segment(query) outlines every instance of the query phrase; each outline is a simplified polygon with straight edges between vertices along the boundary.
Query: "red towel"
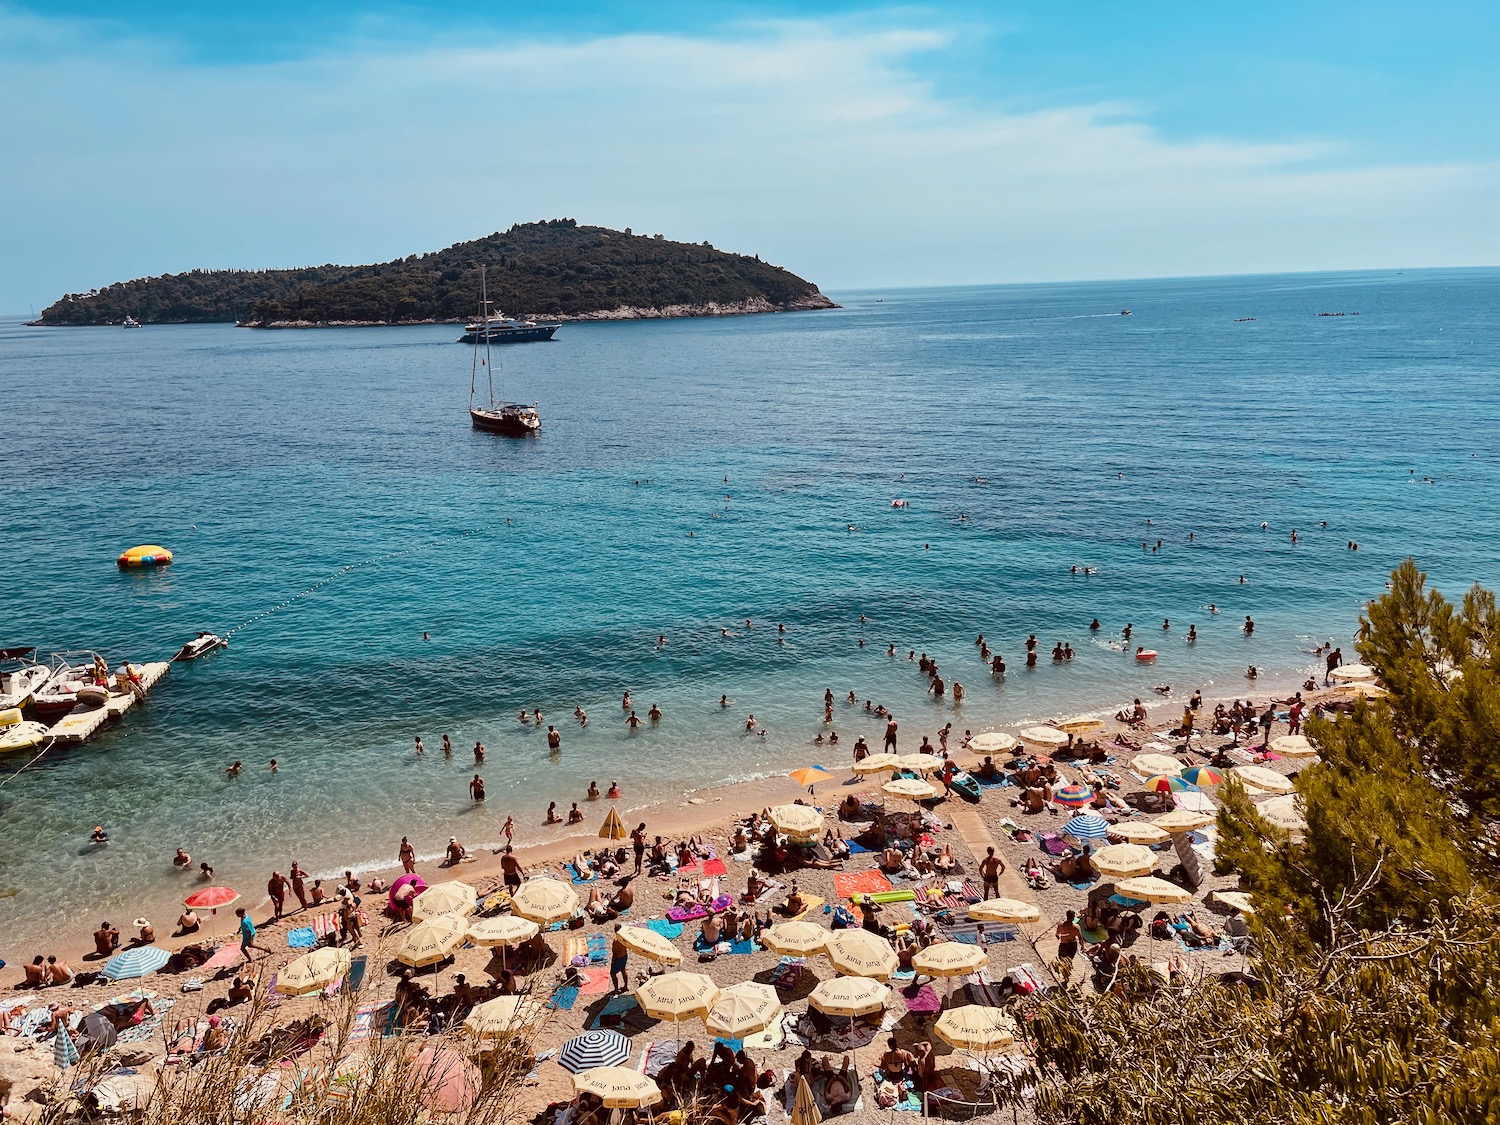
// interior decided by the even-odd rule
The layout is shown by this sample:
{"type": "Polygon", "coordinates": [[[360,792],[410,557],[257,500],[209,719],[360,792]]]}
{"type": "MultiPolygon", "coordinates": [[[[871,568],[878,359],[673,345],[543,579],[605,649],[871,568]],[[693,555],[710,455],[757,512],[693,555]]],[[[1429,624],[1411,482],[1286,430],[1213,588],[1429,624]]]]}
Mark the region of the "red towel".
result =
{"type": "Polygon", "coordinates": [[[722,859],[717,857],[704,861],[702,869],[703,874],[708,877],[719,876],[723,876],[727,874],[727,869],[726,865],[722,859]]]}
{"type": "Polygon", "coordinates": [[[866,871],[851,873],[835,873],[833,877],[838,896],[842,898],[850,898],[859,894],[871,894],[892,890],[892,883],[880,870],[872,869],[866,871]]]}

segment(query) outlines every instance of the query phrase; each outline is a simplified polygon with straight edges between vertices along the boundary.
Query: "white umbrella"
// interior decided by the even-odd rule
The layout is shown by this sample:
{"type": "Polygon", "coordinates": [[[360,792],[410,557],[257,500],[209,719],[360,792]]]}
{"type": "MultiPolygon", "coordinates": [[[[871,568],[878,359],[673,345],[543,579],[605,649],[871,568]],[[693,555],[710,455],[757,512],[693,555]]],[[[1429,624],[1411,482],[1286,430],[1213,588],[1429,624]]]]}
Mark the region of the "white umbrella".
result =
{"type": "Polygon", "coordinates": [[[1269,793],[1282,794],[1293,792],[1294,786],[1291,780],[1276,771],[1259,766],[1237,766],[1230,770],[1231,775],[1237,777],[1246,785],[1269,793]]]}
{"type": "Polygon", "coordinates": [[[1136,772],[1148,777],[1158,774],[1178,775],[1184,767],[1182,762],[1170,755],[1158,753],[1144,753],[1132,758],[1131,765],[1136,772]]]}
{"type": "Polygon", "coordinates": [[[1130,877],[1148,875],[1156,866],[1156,856],[1149,848],[1133,843],[1110,844],[1095,851],[1090,858],[1091,863],[1103,874],[1114,877],[1130,877]]]}
{"type": "Polygon", "coordinates": [[[887,753],[878,753],[869,755],[852,766],[854,774],[863,775],[889,771],[897,768],[896,764],[900,756],[887,753]]]}
{"type": "Polygon", "coordinates": [[[1330,678],[1341,682],[1364,681],[1372,681],[1378,678],[1378,672],[1371,666],[1361,663],[1345,664],[1329,673],[1330,678]]]}
{"type": "Polygon", "coordinates": [[[1000,753],[1012,751],[1019,745],[1019,740],[1010,734],[992,731],[982,733],[973,737],[967,745],[967,749],[980,753],[1000,753]]]}
{"type": "Polygon", "coordinates": [[[1035,726],[1023,729],[1020,733],[1022,739],[1040,745],[1055,747],[1064,746],[1069,742],[1069,735],[1053,726],[1035,726]]]}
{"type": "Polygon", "coordinates": [[[1316,756],[1318,751],[1305,736],[1288,734],[1276,737],[1270,742],[1270,749],[1285,757],[1305,757],[1316,756]]]}
{"type": "Polygon", "coordinates": [[[1293,794],[1285,794],[1257,803],[1256,809],[1261,818],[1273,825],[1286,831],[1294,833],[1304,831],[1308,826],[1302,814],[1300,798],[1293,794]]]}
{"type": "Polygon", "coordinates": [[[1009,923],[1027,923],[1039,921],[1041,916],[1040,909],[1037,905],[1020,900],[1005,898],[999,898],[982,901],[969,906],[967,912],[970,919],[978,921],[993,921],[1009,923]]]}
{"type": "Polygon", "coordinates": [[[936,796],[937,790],[930,783],[914,779],[899,779],[886,783],[881,790],[889,796],[907,799],[920,802],[936,796]]]}

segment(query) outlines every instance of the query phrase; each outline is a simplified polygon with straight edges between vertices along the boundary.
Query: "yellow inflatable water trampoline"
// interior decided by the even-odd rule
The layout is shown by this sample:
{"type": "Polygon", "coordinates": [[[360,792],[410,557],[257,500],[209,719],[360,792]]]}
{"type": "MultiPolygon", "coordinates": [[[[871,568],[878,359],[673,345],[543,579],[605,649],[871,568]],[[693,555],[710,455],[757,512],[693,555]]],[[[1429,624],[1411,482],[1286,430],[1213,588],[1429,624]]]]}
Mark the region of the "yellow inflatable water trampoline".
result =
{"type": "Polygon", "coordinates": [[[141,545],[126,550],[117,559],[118,566],[122,568],[151,568],[169,565],[174,559],[171,551],[159,545],[141,545]]]}

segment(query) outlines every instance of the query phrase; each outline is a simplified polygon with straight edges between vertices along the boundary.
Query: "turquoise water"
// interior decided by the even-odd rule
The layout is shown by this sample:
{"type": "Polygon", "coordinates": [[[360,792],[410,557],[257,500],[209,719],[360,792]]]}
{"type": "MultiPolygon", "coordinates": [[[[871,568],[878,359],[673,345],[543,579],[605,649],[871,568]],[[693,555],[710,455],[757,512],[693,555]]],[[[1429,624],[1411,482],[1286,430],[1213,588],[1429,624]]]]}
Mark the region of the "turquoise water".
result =
{"type": "Polygon", "coordinates": [[[237,630],[227,652],[173,670],[148,703],[92,744],[0,762],[0,886],[0,950],[7,954],[56,926],[81,937],[100,914],[126,920],[140,902],[176,897],[169,856],[180,843],[247,892],[294,858],[321,874],[392,857],[402,832],[432,854],[455,832],[469,844],[495,839],[507,811],[537,840],[541,808],[618,778],[630,805],[813,761],[843,761],[855,735],[876,735],[879,722],[839,704],[840,750],[813,747],[825,687],[890,705],[913,743],[948,720],[971,729],[1117,706],[1160,682],[1232,696],[1251,661],[1279,678],[1300,674],[1318,640],[1349,637],[1362,603],[1409,552],[1448,590],[1500,580],[1492,498],[1500,481],[1497,271],[1433,271],[836,294],[842,311],[733,319],[566,325],[555,343],[500,350],[510,393],[542,403],[543,433],[521,442],[471,432],[464,412],[470,359],[452,327],[264,333],[219,326],[45,331],[0,321],[6,550],[0,557],[4,644],[99,648],[113,660],[163,658],[199,629],[237,630]],[[968,689],[961,711],[932,702],[906,650],[926,651],[968,689]],[[163,573],[119,573],[114,555],[142,541],[170,546],[179,560],[163,573]],[[1070,665],[1021,668],[1029,632],[1079,651],[1070,665]],[[1162,657],[1148,669],[1104,644],[1127,620],[1162,657]],[[659,729],[628,733],[618,703],[628,687],[642,715],[656,701],[667,715],[659,729]],[[560,760],[515,712],[540,707],[564,735],[560,760]],[[467,801],[474,741],[488,745],[486,810],[467,801]],[[1008,660],[1009,676],[992,681],[971,644],[981,631],[1008,660]],[[93,823],[110,827],[108,850],[83,846],[93,823]],[[771,730],[765,739],[742,734],[749,711],[771,730]],[[451,762],[435,751],[444,731],[459,749],[451,762]]]}

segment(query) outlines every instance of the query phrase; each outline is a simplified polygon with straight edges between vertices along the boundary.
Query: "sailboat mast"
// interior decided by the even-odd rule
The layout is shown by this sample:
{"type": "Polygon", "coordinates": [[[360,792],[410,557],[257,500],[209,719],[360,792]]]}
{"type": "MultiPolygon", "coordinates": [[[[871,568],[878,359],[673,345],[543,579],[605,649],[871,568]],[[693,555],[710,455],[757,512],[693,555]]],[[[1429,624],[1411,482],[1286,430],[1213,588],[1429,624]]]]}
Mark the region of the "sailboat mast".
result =
{"type": "Polygon", "coordinates": [[[491,410],[495,407],[493,383],[493,368],[490,339],[487,290],[487,272],[486,267],[482,267],[482,301],[483,311],[481,319],[483,333],[484,337],[487,375],[491,410]]]}
{"type": "MultiPolygon", "coordinates": [[[[473,399],[477,384],[478,350],[478,343],[476,339],[472,351],[471,388],[469,403],[470,410],[473,410],[473,399]]],[[[481,306],[481,322],[483,318],[483,300],[481,306]]],[[[483,276],[483,266],[482,269],[482,292],[484,287],[483,276]]]]}

